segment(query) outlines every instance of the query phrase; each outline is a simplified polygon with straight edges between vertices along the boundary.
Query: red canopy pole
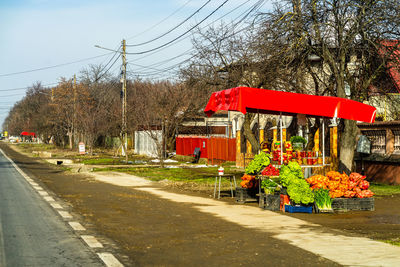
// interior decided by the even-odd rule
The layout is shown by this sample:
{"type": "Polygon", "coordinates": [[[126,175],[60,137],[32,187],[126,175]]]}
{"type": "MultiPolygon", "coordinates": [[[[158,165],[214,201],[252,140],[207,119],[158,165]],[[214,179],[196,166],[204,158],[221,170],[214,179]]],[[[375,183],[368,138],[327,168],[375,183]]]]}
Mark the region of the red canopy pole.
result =
{"type": "Polygon", "coordinates": [[[325,166],[325,125],[324,118],[322,118],[322,143],[323,149],[322,147],[323,159],[323,164],[321,165],[325,166]]]}
{"type": "Polygon", "coordinates": [[[283,129],[282,112],[280,112],[279,120],[280,130],[280,149],[281,147],[280,160],[282,166],[283,164],[283,136],[282,129],[283,129]]]}

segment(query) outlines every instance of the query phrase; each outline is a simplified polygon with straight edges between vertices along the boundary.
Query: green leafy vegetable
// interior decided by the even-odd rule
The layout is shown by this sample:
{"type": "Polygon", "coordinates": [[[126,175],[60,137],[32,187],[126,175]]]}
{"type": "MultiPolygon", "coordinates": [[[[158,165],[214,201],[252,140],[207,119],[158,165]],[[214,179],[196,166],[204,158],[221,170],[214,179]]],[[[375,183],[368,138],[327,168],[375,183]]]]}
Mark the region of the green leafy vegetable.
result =
{"type": "Polygon", "coordinates": [[[314,195],[308,183],[304,180],[304,176],[302,170],[300,166],[297,162],[289,162],[288,165],[283,165],[280,170],[280,174],[279,179],[282,186],[287,187],[287,191],[290,198],[294,203],[299,204],[308,204],[314,202],[314,195]]]}
{"type": "Polygon", "coordinates": [[[290,138],[290,142],[293,144],[294,143],[301,143],[306,144],[307,142],[308,141],[304,138],[300,136],[293,136],[290,138]]]}
{"type": "Polygon", "coordinates": [[[290,195],[290,200],[297,204],[309,204],[314,202],[314,195],[309,185],[305,180],[301,179],[296,179],[288,186],[287,190],[289,197],[290,195]]]}
{"type": "Polygon", "coordinates": [[[282,185],[282,186],[287,187],[294,181],[298,179],[303,179],[304,177],[302,170],[300,166],[297,162],[289,162],[288,165],[283,165],[280,169],[280,171],[279,180],[282,185]]]}
{"type": "Polygon", "coordinates": [[[263,170],[263,168],[269,165],[270,164],[270,160],[269,155],[263,152],[261,152],[261,153],[255,156],[254,158],[245,169],[245,173],[251,175],[255,175],[259,173],[263,170]]]}
{"type": "Polygon", "coordinates": [[[269,179],[264,179],[266,180],[262,180],[261,185],[261,187],[265,190],[263,191],[267,194],[272,194],[275,190],[277,188],[278,184],[273,181],[269,179]]]}
{"type": "Polygon", "coordinates": [[[314,192],[315,202],[318,208],[322,210],[332,210],[332,200],[329,194],[329,190],[327,189],[321,188],[319,189],[314,189],[314,192]]]}

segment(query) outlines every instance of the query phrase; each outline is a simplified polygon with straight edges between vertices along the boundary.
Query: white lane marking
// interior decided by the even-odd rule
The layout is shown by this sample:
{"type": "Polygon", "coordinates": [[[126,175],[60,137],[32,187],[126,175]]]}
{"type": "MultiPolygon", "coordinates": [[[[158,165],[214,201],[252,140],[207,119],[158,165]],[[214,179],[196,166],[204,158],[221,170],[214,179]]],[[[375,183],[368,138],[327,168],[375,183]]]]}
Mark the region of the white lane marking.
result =
{"type": "Polygon", "coordinates": [[[69,224],[73,229],[73,230],[78,231],[84,231],[87,229],[85,228],[78,222],[72,221],[73,222],[68,222],[69,224]]]}
{"type": "Polygon", "coordinates": [[[51,206],[55,209],[63,209],[63,208],[60,204],[56,203],[50,203],[51,206]]]}
{"type": "MultiPolygon", "coordinates": [[[[109,267],[118,267],[123,266],[112,254],[108,253],[98,253],[98,255],[103,262],[109,267]]],[[[1,148],[0,151],[3,155],[13,166],[31,185],[39,187],[40,186],[36,183],[27,175],[7,156],[1,148]]],[[[81,238],[87,243],[89,247],[96,248],[102,248],[103,246],[95,237],[87,235],[82,235],[81,238]]],[[[86,230],[80,223],[76,222],[69,222],[70,226],[76,231],[84,231],[86,230]]],[[[68,219],[73,217],[68,213],[69,212],[57,210],[60,215],[65,219],[68,219]]],[[[48,202],[54,202],[55,200],[44,191],[40,191],[46,193],[42,197],[48,202]]],[[[0,253],[0,266],[7,265],[2,261],[5,261],[5,257],[2,256],[5,255],[1,249],[0,253]]],[[[1,244],[3,240],[2,238],[1,227],[0,229],[0,249],[4,248],[4,245],[1,244]]]]}
{"type": "Polygon", "coordinates": [[[88,235],[81,235],[81,238],[86,242],[89,247],[94,248],[102,248],[103,246],[94,236],[88,235]]]}
{"type": "Polygon", "coordinates": [[[57,210],[57,211],[61,216],[62,217],[65,219],[69,219],[73,217],[72,216],[69,212],[65,211],[63,211],[57,210]]]}
{"type": "Polygon", "coordinates": [[[12,160],[12,159],[7,156],[1,148],[0,151],[3,155],[13,166],[25,179],[30,179],[29,176],[24,173],[12,160]]]}
{"type": "Polygon", "coordinates": [[[54,202],[55,201],[53,197],[49,196],[44,196],[43,198],[48,202],[54,202]]]}
{"type": "Polygon", "coordinates": [[[2,224],[2,220],[0,220],[0,266],[7,266],[6,262],[6,258],[5,249],[3,229],[2,224]]]}
{"type": "Polygon", "coordinates": [[[122,267],[123,265],[110,253],[97,253],[97,254],[100,258],[105,264],[106,266],[111,267],[122,267]]]}
{"type": "Polygon", "coordinates": [[[48,196],[48,193],[46,191],[40,190],[42,191],[36,191],[42,196],[48,196]]]}

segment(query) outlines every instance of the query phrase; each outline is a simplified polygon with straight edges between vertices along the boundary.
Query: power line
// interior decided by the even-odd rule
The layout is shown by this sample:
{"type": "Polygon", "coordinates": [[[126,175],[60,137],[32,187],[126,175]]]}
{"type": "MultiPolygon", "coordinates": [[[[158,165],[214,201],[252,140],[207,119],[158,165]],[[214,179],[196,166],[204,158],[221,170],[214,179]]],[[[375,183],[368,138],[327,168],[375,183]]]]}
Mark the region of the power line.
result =
{"type": "Polygon", "coordinates": [[[127,46],[132,47],[144,45],[150,43],[159,39],[170,33],[185,23],[204,8],[205,6],[211,2],[211,0],[209,0],[205,3],[193,13],[188,17],[177,25],[166,32],[160,35],[159,36],[145,42],[140,43],[136,44],[127,45],[127,46]]]}
{"type": "MultiPolygon", "coordinates": [[[[148,72],[140,72],[140,74],[137,70],[136,72],[132,71],[129,73],[131,74],[143,76],[154,76],[160,74],[160,73],[171,72],[174,68],[179,66],[191,60],[194,56],[191,56],[191,57],[187,59],[168,67],[163,69],[159,69],[158,71],[148,72]]],[[[252,27],[252,25],[244,27],[243,28],[223,38],[224,39],[229,38],[242,32],[252,27]]],[[[155,65],[153,64],[148,66],[141,66],[140,64],[139,67],[150,69],[155,69],[150,67],[149,66],[155,65]]],[[[137,65],[138,67],[138,64],[132,64],[131,62],[131,65],[137,65]]],[[[162,64],[165,64],[169,62],[166,62],[162,64]]],[[[254,8],[251,9],[254,10],[254,8]]],[[[247,13],[246,17],[248,15],[247,13]]],[[[235,28],[237,26],[236,24],[235,28]]],[[[233,27],[232,30],[234,29],[233,27]]]]}
{"type": "Polygon", "coordinates": [[[208,15],[198,23],[182,34],[170,41],[164,44],[149,50],[139,52],[131,53],[125,53],[127,54],[134,55],[138,55],[148,53],[157,50],[166,46],[174,42],[184,36],[190,32],[199,25],[211,16],[216,12],[230,0],[225,0],[224,2],[208,15]]]}
{"type": "Polygon", "coordinates": [[[111,54],[111,53],[101,55],[92,57],[79,60],[66,63],[59,64],[46,67],[39,68],[35,69],[28,70],[17,72],[10,73],[4,74],[0,74],[0,77],[4,77],[9,76],[21,74],[33,72],[45,70],[64,66],[74,64],[81,62],[86,61],[93,59],[98,58],[111,54]]]}
{"type": "MultiPolygon", "coordinates": [[[[95,82],[96,82],[105,76],[108,72],[115,64],[120,57],[121,56],[119,53],[119,56],[115,58],[114,62],[113,62],[107,70],[97,78],[95,82]]],[[[113,58],[115,56],[114,54],[113,58]]],[[[108,61],[111,62],[111,61],[112,60],[108,61]]],[[[109,64],[108,62],[107,64],[109,64]]]]}
{"type": "MultiPolygon", "coordinates": [[[[142,72],[138,73],[138,71],[131,71],[131,74],[139,75],[148,76],[156,75],[161,72],[170,72],[170,70],[187,62],[195,56],[190,57],[182,61],[169,67],[162,69],[151,68],[156,65],[158,66],[166,64],[177,58],[187,54],[194,48],[190,48],[181,54],[171,58],[158,62],[145,66],[137,64],[131,64],[139,67],[143,69],[152,69],[156,71],[150,72],[142,72]]],[[[257,11],[262,7],[266,0],[259,0],[253,5],[234,19],[232,23],[240,18],[239,22],[234,23],[231,30],[235,28],[243,21],[253,12],[257,11]]],[[[229,12],[205,26],[204,28],[223,18],[224,17],[233,12],[247,3],[251,0],[247,0],[229,12]]],[[[241,32],[251,27],[252,26],[248,26],[243,28],[236,32],[235,32],[225,38],[228,38],[241,32]]],[[[135,60],[136,61],[143,58],[150,56],[147,55],[135,60]]],[[[151,53],[152,54],[157,53],[158,51],[151,53]]],[[[183,39],[189,38],[188,36],[183,39]]]]}
{"type": "MultiPolygon", "coordinates": [[[[26,87],[15,88],[5,89],[0,89],[0,91],[12,91],[25,90],[30,88],[33,86],[28,86],[26,87]]],[[[44,87],[50,86],[54,85],[58,85],[60,83],[56,82],[55,83],[51,83],[43,85],[40,86],[44,87]]]]}
{"type": "MultiPolygon", "coordinates": [[[[220,20],[228,15],[232,13],[244,5],[251,1],[252,0],[247,0],[238,6],[227,13],[211,22],[202,28],[205,28],[220,20]]],[[[187,36],[178,41],[173,44],[170,44],[165,47],[154,52],[135,59],[137,61],[146,58],[163,50],[173,45],[186,39],[190,37],[191,36],[187,36]]],[[[247,11],[243,13],[242,13],[237,17],[232,21],[234,21],[238,19],[240,17],[245,13],[247,12],[247,11]]],[[[183,53],[187,53],[190,51],[194,49],[192,47],[185,52],[183,53]]],[[[158,64],[156,63],[155,63],[153,64],[158,64]]]]}
{"type": "Polygon", "coordinates": [[[0,95],[0,97],[6,97],[19,96],[26,94],[24,93],[21,94],[20,92],[19,94],[5,95],[0,95]]]}
{"type": "Polygon", "coordinates": [[[133,36],[127,38],[126,40],[129,40],[136,37],[141,35],[146,32],[153,29],[168,19],[174,15],[178,12],[188,4],[193,1],[191,0],[190,0],[183,4],[183,5],[168,16],[152,26],[141,32],[133,36]]]}

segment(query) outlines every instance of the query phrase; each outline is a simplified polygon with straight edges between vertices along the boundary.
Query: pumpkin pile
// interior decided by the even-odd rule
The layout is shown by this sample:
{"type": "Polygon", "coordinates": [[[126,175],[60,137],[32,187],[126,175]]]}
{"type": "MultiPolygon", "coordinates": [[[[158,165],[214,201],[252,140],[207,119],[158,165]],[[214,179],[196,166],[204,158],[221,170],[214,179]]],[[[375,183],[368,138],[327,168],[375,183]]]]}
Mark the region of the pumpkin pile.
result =
{"type": "Polygon", "coordinates": [[[255,179],[255,176],[246,174],[245,174],[241,177],[242,180],[240,184],[242,188],[247,188],[249,189],[258,187],[258,180],[255,179]]]}
{"type": "Polygon", "coordinates": [[[305,180],[310,184],[312,189],[320,189],[318,188],[328,189],[331,198],[337,198],[342,197],[351,198],[355,197],[360,198],[366,198],[371,197],[375,194],[372,191],[368,190],[369,186],[369,182],[365,180],[366,176],[362,176],[361,174],[357,173],[351,173],[350,176],[346,175],[345,173],[341,174],[335,171],[331,171],[327,173],[327,176],[319,175],[312,176],[305,180]]]}

